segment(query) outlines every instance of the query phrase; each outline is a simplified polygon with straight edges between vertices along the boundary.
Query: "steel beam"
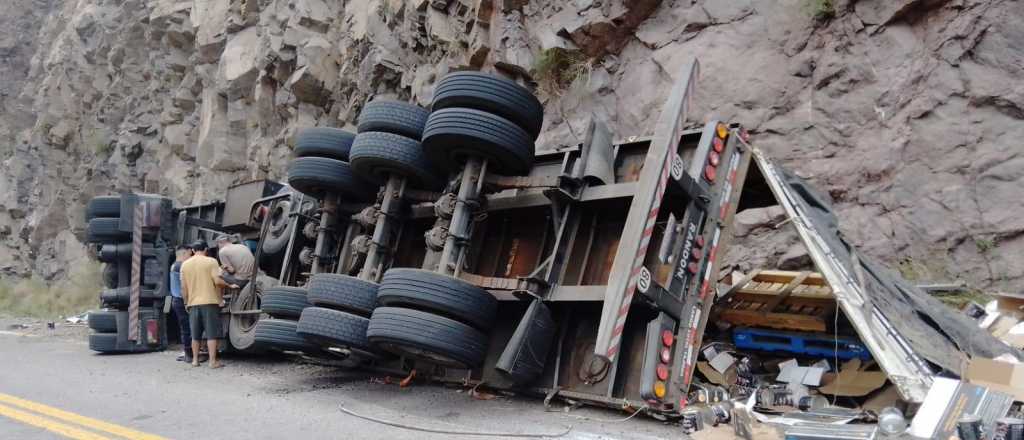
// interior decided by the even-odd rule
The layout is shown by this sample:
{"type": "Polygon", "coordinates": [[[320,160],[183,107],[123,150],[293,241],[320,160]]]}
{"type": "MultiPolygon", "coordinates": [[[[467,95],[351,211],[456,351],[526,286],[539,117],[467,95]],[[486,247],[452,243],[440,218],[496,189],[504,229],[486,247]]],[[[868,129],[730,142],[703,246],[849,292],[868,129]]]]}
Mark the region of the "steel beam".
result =
{"type": "Polygon", "coordinates": [[[378,282],[383,273],[380,266],[386,265],[386,255],[391,253],[391,245],[392,231],[400,224],[397,218],[402,198],[406,185],[406,178],[393,174],[388,177],[375,224],[369,251],[362,269],[359,274],[359,278],[369,281],[378,282]]]}
{"type": "Polygon", "coordinates": [[[325,268],[323,263],[328,244],[328,236],[333,229],[333,224],[336,220],[335,216],[337,212],[339,200],[339,196],[335,194],[326,195],[322,202],[320,223],[316,243],[314,249],[313,262],[311,270],[313,274],[321,273],[325,268]]]}
{"type": "Polygon", "coordinates": [[[638,182],[638,190],[632,201],[623,232],[614,259],[605,296],[600,323],[595,344],[594,355],[610,365],[616,358],[623,325],[631,304],[636,287],[637,264],[641,264],[650,236],[646,234],[647,224],[653,222],[652,216],[656,217],[663,194],[658,187],[666,184],[667,177],[666,170],[678,150],[687,114],[689,101],[697,79],[699,64],[695,59],[681,72],[681,76],[674,86],[661,113],[654,137],[650,143],[638,182]]]}
{"type": "Polygon", "coordinates": [[[450,224],[445,244],[442,251],[438,268],[438,272],[456,276],[460,270],[457,264],[460,260],[460,255],[464,252],[465,243],[470,237],[470,225],[475,203],[482,189],[483,179],[486,175],[486,161],[479,158],[469,158],[464,166],[455,208],[450,224]]]}

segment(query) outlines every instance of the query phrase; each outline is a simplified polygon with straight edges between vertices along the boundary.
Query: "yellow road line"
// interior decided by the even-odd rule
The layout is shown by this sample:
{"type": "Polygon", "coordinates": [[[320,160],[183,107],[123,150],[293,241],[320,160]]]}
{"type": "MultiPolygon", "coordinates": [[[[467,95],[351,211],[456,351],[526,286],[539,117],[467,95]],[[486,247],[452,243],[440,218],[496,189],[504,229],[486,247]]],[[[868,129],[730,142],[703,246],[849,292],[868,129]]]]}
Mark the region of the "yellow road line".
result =
{"type": "Polygon", "coordinates": [[[45,429],[68,438],[76,440],[110,440],[109,438],[68,425],[61,423],[39,416],[2,405],[0,405],[0,415],[23,423],[45,429]]]}
{"type": "Polygon", "coordinates": [[[118,425],[87,417],[81,415],[9,395],[0,393],[0,403],[5,403],[68,422],[74,423],[89,428],[134,440],[168,440],[160,436],[142,432],[118,425]]]}

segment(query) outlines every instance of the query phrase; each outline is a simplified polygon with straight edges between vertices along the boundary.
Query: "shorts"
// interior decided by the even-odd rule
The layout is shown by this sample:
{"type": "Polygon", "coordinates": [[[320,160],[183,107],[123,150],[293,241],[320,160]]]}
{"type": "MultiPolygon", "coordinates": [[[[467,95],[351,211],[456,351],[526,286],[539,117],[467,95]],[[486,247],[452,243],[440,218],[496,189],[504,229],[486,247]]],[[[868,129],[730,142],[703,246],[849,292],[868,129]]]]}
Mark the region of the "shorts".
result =
{"type": "Polygon", "coordinates": [[[205,332],[206,339],[223,339],[222,323],[220,315],[220,306],[215,304],[204,304],[191,307],[188,313],[192,340],[197,341],[202,340],[205,332]]]}

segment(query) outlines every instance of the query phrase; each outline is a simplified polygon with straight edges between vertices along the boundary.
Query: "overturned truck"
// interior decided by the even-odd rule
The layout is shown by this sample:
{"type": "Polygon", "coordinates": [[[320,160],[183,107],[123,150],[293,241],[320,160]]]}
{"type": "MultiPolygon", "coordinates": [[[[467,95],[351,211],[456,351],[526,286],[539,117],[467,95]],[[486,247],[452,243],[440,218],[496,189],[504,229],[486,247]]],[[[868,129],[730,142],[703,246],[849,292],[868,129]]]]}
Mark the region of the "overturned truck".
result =
{"type": "MultiPolygon", "coordinates": [[[[477,72],[454,72],[439,81],[430,111],[397,101],[371,101],[361,113],[357,134],[322,127],[300,132],[286,186],[262,180],[232,187],[224,202],[173,209],[170,221],[149,227],[171,230],[167,243],[183,243],[218,232],[233,232],[252,242],[262,277],[239,292],[230,292],[224,310],[231,345],[238,350],[273,350],[346,360],[347,365],[462,383],[477,383],[619,408],[631,408],[668,415],[679,414],[689,403],[694,370],[713,305],[719,297],[719,260],[728,244],[736,209],[764,205],[766,196],[784,207],[843,311],[845,328],[855,331],[907,403],[921,403],[935,375],[959,376],[963,357],[997,355],[1011,350],[855,250],[839,235],[829,201],[752,147],[743,127],[720,120],[687,129],[687,109],[700,68],[696,61],[686,66],[668,95],[652,136],[617,137],[601,122],[591,122],[577,146],[535,151],[534,141],[541,130],[543,107],[527,89],[510,80],[477,72]]],[[[133,209],[123,196],[122,210],[133,209]]]]}

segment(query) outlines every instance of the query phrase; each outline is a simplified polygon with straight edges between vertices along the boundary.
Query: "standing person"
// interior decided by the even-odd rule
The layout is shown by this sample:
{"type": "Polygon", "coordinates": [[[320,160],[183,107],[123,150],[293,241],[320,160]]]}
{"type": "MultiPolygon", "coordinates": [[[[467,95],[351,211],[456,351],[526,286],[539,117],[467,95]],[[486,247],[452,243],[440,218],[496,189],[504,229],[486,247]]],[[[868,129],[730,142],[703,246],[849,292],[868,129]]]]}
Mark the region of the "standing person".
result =
{"type": "Polygon", "coordinates": [[[176,250],[176,261],[171,265],[169,284],[172,304],[172,308],[177,319],[179,328],[179,335],[183,350],[182,354],[177,357],[177,360],[192,363],[194,355],[191,344],[190,326],[188,314],[181,291],[181,264],[192,256],[192,251],[190,247],[183,245],[179,245],[176,250]]]}
{"type": "Polygon", "coordinates": [[[234,242],[228,235],[222,235],[217,238],[218,252],[218,256],[223,270],[222,277],[225,283],[231,285],[232,288],[243,288],[249,283],[254,273],[255,257],[247,246],[234,242]]]}
{"type": "MultiPolygon", "coordinates": [[[[220,308],[223,301],[222,288],[228,286],[221,277],[221,270],[216,259],[206,256],[207,247],[205,241],[199,240],[192,245],[194,256],[181,264],[181,273],[182,293],[189,316],[192,352],[198,354],[205,330],[211,368],[219,368],[223,366],[217,359],[217,345],[223,334],[220,316],[220,308]]],[[[199,366],[198,356],[193,356],[192,366],[199,366]]]]}

